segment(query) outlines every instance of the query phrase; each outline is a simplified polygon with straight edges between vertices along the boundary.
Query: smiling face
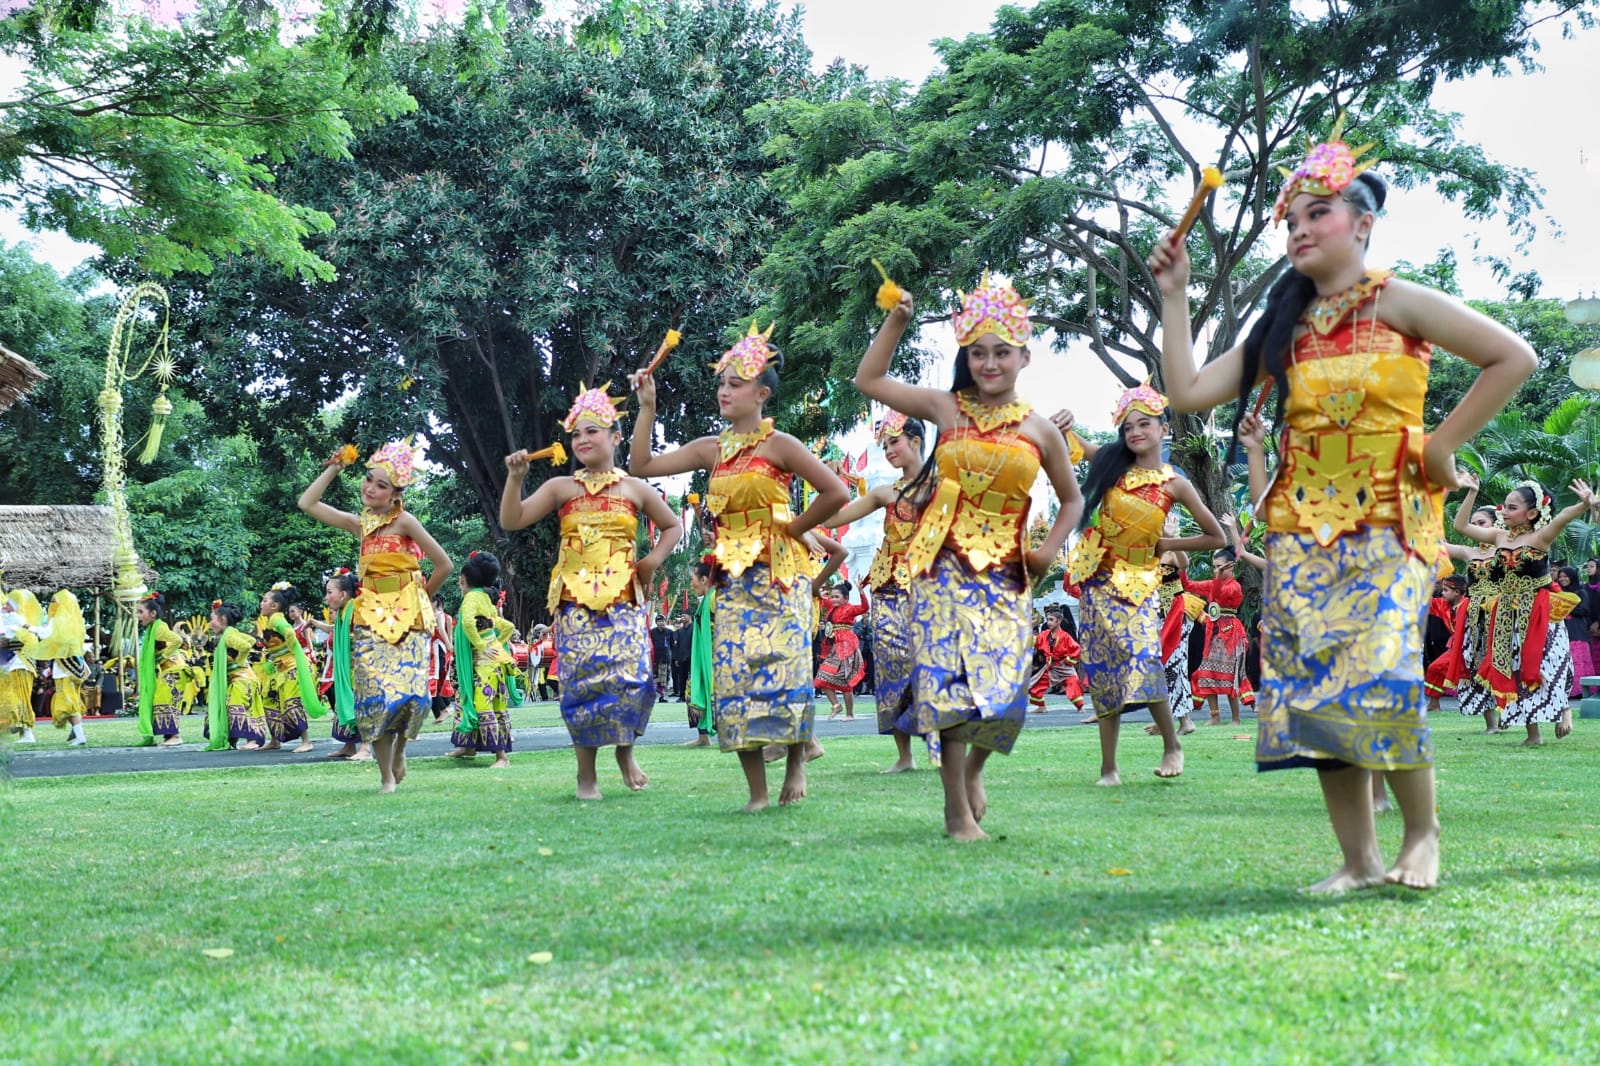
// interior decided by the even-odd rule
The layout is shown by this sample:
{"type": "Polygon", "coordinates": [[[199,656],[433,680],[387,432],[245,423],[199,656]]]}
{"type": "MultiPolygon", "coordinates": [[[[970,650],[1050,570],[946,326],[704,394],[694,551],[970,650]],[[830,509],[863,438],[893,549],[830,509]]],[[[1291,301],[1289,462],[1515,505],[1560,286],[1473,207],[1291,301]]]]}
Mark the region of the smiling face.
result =
{"type": "Polygon", "coordinates": [[[724,371],[719,380],[717,395],[720,415],[726,420],[732,422],[760,415],[771,390],[765,386],[739,377],[731,368],[724,371]]]}
{"type": "Polygon", "coordinates": [[[399,494],[384,474],[375,468],[368,468],[361,489],[362,502],[366,509],[385,514],[394,504],[399,494]]]}
{"type": "Polygon", "coordinates": [[[581,465],[603,469],[608,468],[614,464],[615,449],[620,442],[620,432],[613,427],[605,427],[591,419],[583,418],[576,423],[569,437],[573,456],[581,465]]]}
{"type": "Polygon", "coordinates": [[[1556,582],[1564,589],[1570,589],[1574,586],[1571,577],[1565,570],[1556,571],[1556,582]]]}
{"type": "Polygon", "coordinates": [[[1164,426],[1161,419],[1138,411],[1133,411],[1124,422],[1121,428],[1123,438],[1128,447],[1137,457],[1143,458],[1153,455],[1159,456],[1164,433],[1164,426]]]}
{"type": "Polygon", "coordinates": [[[1507,527],[1531,527],[1535,518],[1527,493],[1519,488],[1508,493],[1501,507],[1501,517],[1507,527]]]}
{"type": "Polygon", "coordinates": [[[991,402],[1004,401],[1014,393],[1018,374],[1030,361],[1029,350],[1011,344],[993,333],[986,333],[973,340],[966,348],[968,368],[981,398],[991,402]]]}
{"type": "Polygon", "coordinates": [[[1301,273],[1314,278],[1330,276],[1342,273],[1363,260],[1375,217],[1338,196],[1316,196],[1310,193],[1300,193],[1291,203],[1285,218],[1287,233],[1287,254],[1292,266],[1301,273]]]}
{"type": "Polygon", "coordinates": [[[886,439],[883,444],[883,449],[886,459],[894,469],[903,471],[921,457],[921,440],[908,434],[900,434],[886,439]]]}

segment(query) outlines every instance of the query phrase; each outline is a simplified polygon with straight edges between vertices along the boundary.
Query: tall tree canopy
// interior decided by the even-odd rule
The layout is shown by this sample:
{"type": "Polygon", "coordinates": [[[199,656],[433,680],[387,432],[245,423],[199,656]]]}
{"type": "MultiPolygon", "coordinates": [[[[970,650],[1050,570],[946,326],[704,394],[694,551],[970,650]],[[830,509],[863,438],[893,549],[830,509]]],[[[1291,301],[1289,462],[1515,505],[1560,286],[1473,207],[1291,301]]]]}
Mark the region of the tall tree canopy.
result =
{"type": "MultiPolygon", "coordinates": [[[[661,418],[677,440],[709,430],[716,413],[709,363],[761,306],[750,276],[785,216],[766,182],[765,131],[746,116],[756,103],[805,91],[809,58],[792,16],[781,15],[775,2],[642,3],[623,11],[639,30],[593,42],[533,18],[512,20],[494,62],[466,79],[454,67],[455,36],[443,30],[425,44],[393,51],[394,76],[419,103],[416,112],[359,136],[348,161],[302,155],[277,170],[280,190],[336,219],[336,231],[310,245],[339,271],[336,282],[318,285],[282,279],[251,260],[232,260],[208,279],[195,279],[174,320],[183,322],[219,404],[249,388],[275,419],[301,418],[346,393],[364,447],[388,433],[422,432],[430,459],[457,474],[462,501],[495,529],[506,454],[519,446],[540,447],[559,434],[559,420],[582,383],[611,384],[620,393],[627,372],[644,364],[669,326],[684,330],[685,340],[663,371],[661,418]]],[[[543,553],[512,555],[531,574],[549,564],[543,553]]],[[[789,367],[788,396],[799,397],[802,367],[789,367]]]]}
{"type": "MultiPolygon", "coordinates": [[[[1430,105],[1436,82],[1530,60],[1535,26],[1554,17],[1587,20],[1587,2],[1501,3],[1259,0],[1253,3],[1197,4],[1184,0],[1044,0],[1028,8],[1001,8],[989,33],[938,43],[944,66],[918,88],[842,77],[831,100],[787,100],[767,110],[779,133],[769,145],[796,219],[779,237],[763,269],[801,357],[836,358],[833,378],[840,381],[882,316],[872,310],[871,258],[876,257],[929,308],[943,309],[987,267],[1010,273],[1060,347],[1082,342],[1126,385],[1159,371],[1160,294],[1144,263],[1149,248],[1176,220],[1204,165],[1219,165],[1228,179],[1190,240],[1196,267],[1192,325],[1219,352],[1229,346],[1278,273],[1279,251],[1266,240],[1281,165],[1295,165],[1310,138],[1326,134],[1341,111],[1350,115],[1350,142],[1376,141],[1385,176],[1402,187],[1427,182],[1477,220],[1502,212],[1514,230],[1527,231],[1540,191],[1528,171],[1492,160],[1458,135],[1459,119],[1430,105]]],[[[1215,500],[1221,478],[1206,449],[1182,457],[1215,500]]],[[[850,389],[836,389],[830,403],[844,417],[859,415],[863,401],[850,389]]]]}
{"type": "Polygon", "coordinates": [[[271,0],[238,3],[210,0],[176,24],[163,24],[142,13],[122,15],[106,0],[40,0],[0,9],[0,54],[22,67],[20,86],[0,103],[0,200],[19,209],[31,229],[59,229],[156,274],[207,269],[220,256],[248,252],[295,276],[332,278],[331,265],[305,247],[306,238],[332,229],[331,216],[274,191],[272,166],[298,153],[343,159],[353,132],[407,110],[413,104],[372,62],[396,15],[394,0],[327,0],[305,24],[291,25],[271,0]]]}

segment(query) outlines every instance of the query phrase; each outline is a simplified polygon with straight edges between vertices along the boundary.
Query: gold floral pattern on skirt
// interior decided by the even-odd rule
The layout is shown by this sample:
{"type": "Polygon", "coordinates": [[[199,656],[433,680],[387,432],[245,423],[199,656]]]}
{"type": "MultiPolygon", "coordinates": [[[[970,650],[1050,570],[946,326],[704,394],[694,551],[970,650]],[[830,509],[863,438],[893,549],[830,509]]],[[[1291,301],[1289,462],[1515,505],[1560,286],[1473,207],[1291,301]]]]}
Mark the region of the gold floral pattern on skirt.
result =
{"type": "Polygon", "coordinates": [[[1026,721],[1028,671],[1031,661],[1030,595],[1019,563],[1002,564],[976,574],[949,548],[939,551],[926,575],[912,583],[911,620],[913,649],[911,733],[924,736],[944,731],[948,738],[1008,755],[1026,721]]]}
{"type": "Polygon", "coordinates": [[[1324,549],[1311,534],[1268,532],[1266,543],[1267,572],[1262,615],[1262,691],[1259,703],[1258,767],[1264,770],[1295,766],[1327,766],[1331,762],[1384,771],[1426,768],[1433,763],[1431,740],[1424,702],[1422,624],[1434,583],[1433,567],[1409,553],[1396,528],[1378,527],[1343,536],[1324,549]]]}
{"type": "Polygon", "coordinates": [[[812,737],[815,709],[811,661],[812,604],[810,579],[797,573],[788,589],[776,584],[766,564],[756,564],[718,588],[714,605],[713,682],[715,724],[721,751],[749,750],[771,744],[802,744],[812,737]]]}
{"type": "Polygon", "coordinates": [[[371,628],[357,625],[352,629],[352,680],[358,731],[362,741],[371,742],[386,735],[403,735],[409,739],[416,737],[432,705],[428,691],[429,655],[429,637],[423,630],[408,630],[397,643],[392,644],[378,636],[371,628]]]}
{"type": "Polygon", "coordinates": [[[561,604],[557,617],[555,642],[560,674],[560,705],[562,717],[576,747],[630,746],[646,730],[657,696],[650,663],[650,641],[645,607],[636,603],[618,602],[599,612],[570,601],[561,604]]]}
{"type": "Polygon", "coordinates": [[[1097,717],[1107,718],[1169,699],[1169,689],[1160,647],[1161,627],[1159,590],[1153,587],[1138,605],[1130,604],[1122,597],[1111,573],[1101,570],[1082,586],[1079,613],[1079,629],[1083,652],[1082,666],[1086,685],[1097,717]]]}
{"type": "Polygon", "coordinates": [[[906,716],[911,708],[910,682],[913,659],[912,644],[911,597],[897,585],[884,585],[876,590],[871,607],[874,661],[874,687],[878,733],[887,734],[897,729],[910,734],[912,722],[906,716]]]}

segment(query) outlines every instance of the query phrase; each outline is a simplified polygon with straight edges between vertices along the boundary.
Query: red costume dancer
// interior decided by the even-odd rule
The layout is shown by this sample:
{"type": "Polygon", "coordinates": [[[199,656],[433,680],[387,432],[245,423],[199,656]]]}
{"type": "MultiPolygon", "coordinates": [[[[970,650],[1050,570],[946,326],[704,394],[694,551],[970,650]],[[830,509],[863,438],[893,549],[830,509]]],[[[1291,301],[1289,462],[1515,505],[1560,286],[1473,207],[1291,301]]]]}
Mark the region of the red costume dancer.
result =
{"type": "Polygon", "coordinates": [[[1082,709],[1084,700],[1082,684],[1075,668],[1081,657],[1081,648],[1071,634],[1059,627],[1059,615],[1048,613],[1047,620],[1051,623],[1036,638],[1035,647],[1044,658],[1044,664],[1031,680],[1029,691],[1030,709],[1035,713],[1047,713],[1045,697],[1051,690],[1057,690],[1068,697],[1076,708],[1082,709]]]}
{"type": "Polygon", "coordinates": [[[1425,686],[1429,711],[1438,711],[1441,696],[1455,694],[1456,682],[1452,677],[1455,652],[1460,645],[1456,635],[1464,629],[1466,622],[1467,602],[1465,596],[1465,579],[1452,575],[1444,579],[1439,588],[1440,593],[1430,600],[1428,616],[1425,622],[1424,648],[1425,686]]]}
{"type": "Polygon", "coordinates": [[[1229,699],[1232,721],[1239,723],[1239,699],[1250,690],[1243,673],[1248,637],[1238,612],[1243,600],[1242,586],[1233,576],[1234,561],[1231,554],[1218,553],[1213,559],[1214,578],[1196,582],[1183,575],[1181,580],[1186,591],[1207,600],[1204,651],[1201,662],[1193,675],[1193,693],[1196,699],[1209,701],[1212,721],[1221,721],[1215,698],[1222,696],[1229,699]]]}
{"type": "Polygon", "coordinates": [[[864,589],[861,604],[851,604],[844,599],[850,594],[848,584],[835,587],[823,601],[821,660],[815,680],[815,688],[825,691],[851,693],[865,676],[865,666],[859,639],[852,628],[857,620],[868,614],[870,608],[864,589]]]}

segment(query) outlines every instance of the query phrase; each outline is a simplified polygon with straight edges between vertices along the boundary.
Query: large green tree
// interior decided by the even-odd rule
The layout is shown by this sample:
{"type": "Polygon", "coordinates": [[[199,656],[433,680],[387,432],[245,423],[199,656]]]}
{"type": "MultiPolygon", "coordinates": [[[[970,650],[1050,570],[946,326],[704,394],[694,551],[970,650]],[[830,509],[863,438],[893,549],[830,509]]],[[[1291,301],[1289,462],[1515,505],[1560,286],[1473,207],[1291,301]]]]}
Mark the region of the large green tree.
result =
{"type": "MultiPolygon", "coordinates": [[[[624,390],[626,373],[644,364],[669,326],[684,330],[685,341],[662,370],[661,419],[676,440],[706,432],[716,416],[708,363],[761,306],[750,275],[786,216],[766,182],[765,131],[747,115],[760,102],[805,91],[809,58],[794,20],[772,3],[720,0],[714,3],[661,2],[617,8],[635,30],[593,41],[533,18],[512,20],[493,65],[463,79],[454,66],[455,38],[448,32],[393,54],[395,77],[419,103],[415,113],[360,135],[347,162],[303,155],[278,170],[279,189],[337,219],[337,229],[312,247],[339,270],[336,282],[315,286],[272,276],[255,263],[235,260],[181,299],[181,317],[218,403],[251,393],[274,419],[295,419],[352,392],[350,430],[368,447],[388,433],[420,431],[429,457],[457,476],[458,519],[474,513],[495,532],[505,453],[519,447],[539,448],[560,435],[559,419],[583,382],[624,390]]],[[[551,538],[509,546],[514,595],[526,581],[542,587],[551,538]]],[[[803,397],[806,366],[788,367],[787,400],[803,397]]],[[[532,608],[513,606],[524,622],[532,608]]]]}
{"type": "MultiPolygon", "coordinates": [[[[1587,22],[1587,3],[1344,0],[1196,4],[1186,0],[1042,0],[1033,6],[1001,8],[989,33],[937,43],[943,66],[918,88],[839,75],[831,100],[788,100],[770,107],[768,118],[781,132],[769,143],[796,219],[776,240],[763,272],[802,356],[835,359],[833,379],[842,382],[882,314],[873,310],[870,258],[879,257],[934,317],[988,267],[1010,273],[1060,347],[1084,343],[1126,385],[1159,371],[1160,294],[1144,262],[1150,246],[1173,225],[1205,165],[1220,165],[1229,182],[1203,214],[1189,246],[1196,265],[1191,327],[1218,353],[1231,344],[1283,264],[1269,228],[1281,165],[1290,165],[1346,111],[1351,144],[1374,139],[1386,176],[1401,187],[1428,183],[1477,221],[1497,214],[1525,233],[1540,191],[1528,171],[1495,161],[1459,135],[1459,116],[1434,109],[1432,90],[1438,81],[1530,61],[1538,24],[1565,17],[1587,22]]],[[[1220,500],[1224,471],[1189,418],[1175,452],[1213,501],[1220,500]]],[[[828,398],[841,416],[859,415],[864,401],[842,387],[828,398]]]]}
{"type": "Polygon", "coordinates": [[[175,23],[157,21],[144,11],[125,12],[106,0],[40,0],[8,7],[0,22],[0,55],[21,69],[20,85],[0,100],[0,201],[15,206],[34,229],[56,228],[101,247],[112,260],[134,260],[146,271],[207,270],[218,257],[244,253],[262,257],[278,269],[303,277],[331,278],[330,263],[305,248],[306,239],[333,227],[329,215],[275,191],[272,166],[297,153],[344,159],[352,133],[409,109],[411,100],[384,77],[375,56],[393,28],[399,6],[391,0],[326,0],[307,23],[290,18],[269,0],[241,3],[207,0],[175,23]]]}

